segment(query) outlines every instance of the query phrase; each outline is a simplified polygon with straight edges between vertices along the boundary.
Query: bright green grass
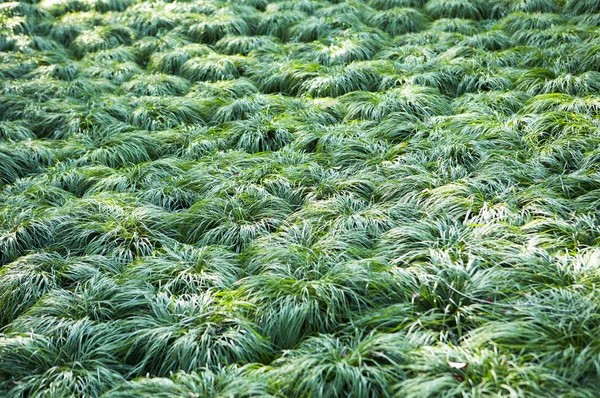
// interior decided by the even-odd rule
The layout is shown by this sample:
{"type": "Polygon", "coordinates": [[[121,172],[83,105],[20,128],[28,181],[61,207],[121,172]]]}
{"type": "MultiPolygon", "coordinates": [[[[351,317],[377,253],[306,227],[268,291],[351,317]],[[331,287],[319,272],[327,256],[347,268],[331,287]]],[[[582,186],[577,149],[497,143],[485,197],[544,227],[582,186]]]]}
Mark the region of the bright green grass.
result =
{"type": "Polygon", "coordinates": [[[80,398],[178,397],[596,397],[600,389],[600,135],[600,0],[297,0],[287,1],[251,0],[27,0],[0,3],[0,397],[80,398]]]}

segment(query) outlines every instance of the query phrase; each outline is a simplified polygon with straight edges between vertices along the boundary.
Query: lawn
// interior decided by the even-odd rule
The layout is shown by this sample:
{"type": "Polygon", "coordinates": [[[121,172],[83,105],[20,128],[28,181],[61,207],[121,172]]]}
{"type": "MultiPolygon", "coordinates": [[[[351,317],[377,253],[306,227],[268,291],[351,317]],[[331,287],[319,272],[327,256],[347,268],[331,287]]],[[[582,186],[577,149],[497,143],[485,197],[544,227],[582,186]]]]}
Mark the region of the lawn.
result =
{"type": "Polygon", "coordinates": [[[600,386],[600,0],[104,0],[0,1],[0,398],[347,397],[597,397],[600,386]]]}

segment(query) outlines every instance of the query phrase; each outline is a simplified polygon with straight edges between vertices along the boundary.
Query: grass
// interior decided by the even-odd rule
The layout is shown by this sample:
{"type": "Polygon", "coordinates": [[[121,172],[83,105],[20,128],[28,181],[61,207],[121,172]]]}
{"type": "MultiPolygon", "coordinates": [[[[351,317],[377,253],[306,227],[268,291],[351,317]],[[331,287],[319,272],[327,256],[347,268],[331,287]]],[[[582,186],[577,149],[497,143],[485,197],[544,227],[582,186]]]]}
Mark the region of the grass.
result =
{"type": "Polygon", "coordinates": [[[596,397],[600,384],[600,100],[600,0],[241,0],[44,0],[0,2],[0,396],[5,397],[384,397],[596,397]]]}

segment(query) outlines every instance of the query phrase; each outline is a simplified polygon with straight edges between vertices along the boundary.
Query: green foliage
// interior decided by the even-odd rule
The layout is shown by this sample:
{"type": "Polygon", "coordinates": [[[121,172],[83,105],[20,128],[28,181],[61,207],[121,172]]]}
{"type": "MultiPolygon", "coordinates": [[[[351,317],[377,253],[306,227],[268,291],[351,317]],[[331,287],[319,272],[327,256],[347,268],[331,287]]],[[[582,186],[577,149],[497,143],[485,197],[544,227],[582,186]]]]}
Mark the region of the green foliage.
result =
{"type": "Polygon", "coordinates": [[[140,372],[164,376],[177,369],[188,371],[202,367],[217,368],[222,365],[237,363],[242,364],[264,360],[269,353],[269,348],[265,341],[253,330],[252,324],[240,317],[238,308],[247,305],[241,302],[216,301],[210,294],[171,296],[165,293],[159,293],[150,303],[151,309],[148,315],[132,317],[129,321],[134,328],[130,350],[126,356],[131,360],[135,359],[140,372]]]}
{"type": "Polygon", "coordinates": [[[240,75],[238,67],[240,59],[232,56],[210,55],[209,56],[197,57],[187,60],[181,67],[181,75],[186,78],[192,81],[211,81],[228,80],[238,78],[240,75]]]}
{"type": "Polygon", "coordinates": [[[223,12],[217,12],[209,16],[205,16],[200,22],[190,25],[187,33],[193,41],[207,43],[211,44],[228,35],[248,35],[250,32],[250,27],[244,18],[222,9],[223,12]]]}
{"type": "Polygon", "coordinates": [[[192,206],[181,219],[181,229],[186,241],[193,243],[214,244],[221,245],[236,251],[241,251],[259,236],[273,231],[282,223],[284,218],[291,212],[290,206],[286,202],[263,191],[256,192],[240,192],[231,198],[212,197],[199,201],[192,206]]]}
{"type": "Polygon", "coordinates": [[[399,112],[404,112],[409,113],[421,118],[437,115],[442,115],[448,112],[449,107],[446,99],[441,96],[437,90],[431,88],[416,86],[407,86],[403,88],[392,89],[383,93],[376,93],[356,92],[348,94],[342,98],[342,103],[346,105],[348,119],[355,119],[380,120],[392,113],[399,112]]]}
{"type": "Polygon", "coordinates": [[[203,45],[191,44],[190,45],[178,47],[164,52],[158,52],[152,55],[149,66],[150,69],[171,74],[178,74],[181,68],[186,61],[194,57],[207,55],[211,53],[210,49],[203,45]]]}
{"type": "Polygon", "coordinates": [[[596,0],[568,0],[566,3],[566,7],[568,11],[577,14],[591,14],[600,11],[600,3],[596,0]]]}
{"type": "Polygon", "coordinates": [[[229,35],[231,36],[226,36],[221,39],[215,44],[215,48],[221,53],[229,55],[248,55],[253,51],[258,49],[276,45],[277,41],[273,38],[269,36],[251,36],[229,35]]]}
{"type": "Polygon", "coordinates": [[[458,397],[595,397],[600,383],[600,298],[600,118],[600,2],[596,0],[181,0],[29,0],[0,2],[0,397],[458,397]]]}
{"type": "Polygon", "coordinates": [[[87,150],[85,155],[82,156],[82,160],[94,163],[99,163],[111,167],[115,167],[138,164],[139,163],[152,160],[158,157],[158,149],[159,141],[154,138],[147,137],[146,134],[139,132],[125,132],[121,133],[117,131],[112,134],[105,132],[97,132],[81,138],[79,143],[87,150]]]}
{"type": "Polygon", "coordinates": [[[106,398],[113,398],[137,396],[152,396],[168,398],[177,398],[183,395],[209,397],[261,397],[265,398],[275,396],[268,392],[268,385],[251,366],[238,367],[230,366],[214,370],[206,369],[199,373],[194,372],[188,373],[180,371],[168,378],[139,378],[125,383],[103,395],[106,398]]]}
{"type": "Polygon", "coordinates": [[[252,153],[268,151],[275,151],[280,149],[286,145],[292,140],[293,136],[289,130],[289,127],[283,122],[278,122],[268,117],[257,115],[245,120],[235,121],[229,126],[232,133],[231,140],[233,146],[237,149],[252,153]]]}
{"type": "Polygon", "coordinates": [[[387,33],[394,36],[422,30],[428,19],[418,11],[412,8],[393,8],[374,14],[369,21],[372,26],[382,29],[387,33]]]}
{"type": "Polygon", "coordinates": [[[102,392],[123,382],[124,378],[120,372],[127,371],[127,366],[120,364],[114,353],[117,343],[113,335],[114,330],[109,325],[95,325],[89,321],[82,320],[66,327],[60,336],[46,336],[29,332],[11,333],[0,337],[0,353],[1,375],[3,380],[10,380],[12,396],[23,396],[32,395],[42,397],[84,395],[99,396],[102,392]]]}
{"type": "Polygon", "coordinates": [[[261,18],[257,26],[257,34],[264,35],[273,36],[278,38],[283,41],[286,41],[289,37],[289,31],[291,26],[299,22],[305,18],[306,14],[300,11],[291,10],[281,11],[277,9],[277,6],[272,8],[268,8],[265,14],[261,18]]]}
{"type": "Polygon", "coordinates": [[[150,75],[139,75],[122,86],[122,89],[127,93],[136,96],[178,96],[186,94],[189,90],[190,86],[189,82],[182,78],[161,74],[152,74],[150,75]]]}
{"type": "Polygon", "coordinates": [[[63,209],[71,216],[59,226],[60,233],[58,239],[63,246],[74,252],[85,254],[104,254],[127,258],[132,258],[138,255],[149,255],[157,248],[172,241],[173,227],[165,223],[160,209],[147,206],[143,207],[134,207],[126,203],[121,204],[118,200],[107,198],[89,198],[73,204],[74,208],[63,209]]]}
{"type": "Polygon", "coordinates": [[[76,39],[71,43],[70,48],[80,57],[88,53],[115,48],[121,45],[126,45],[131,44],[133,33],[126,28],[118,26],[99,26],[90,31],[78,35],[76,39]]]}
{"type": "Polygon", "coordinates": [[[509,33],[513,34],[527,30],[540,30],[547,29],[560,24],[564,22],[564,18],[561,14],[543,13],[514,13],[503,19],[501,23],[502,28],[509,33]]]}
{"type": "Polygon", "coordinates": [[[314,395],[328,397],[344,395],[360,397],[390,396],[389,387],[391,383],[405,377],[400,366],[408,359],[406,354],[411,344],[405,341],[404,336],[396,334],[375,335],[342,339],[327,335],[309,338],[296,349],[284,352],[283,356],[275,362],[277,366],[272,372],[277,384],[281,386],[289,396],[310,396],[314,395]]]}
{"type": "Polygon", "coordinates": [[[4,265],[31,249],[41,249],[53,242],[55,229],[60,221],[60,218],[41,210],[36,210],[31,208],[14,206],[5,206],[0,214],[0,232],[0,264],[4,265]]]}
{"type": "Polygon", "coordinates": [[[2,286],[2,294],[0,294],[0,308],[2,308],[0,321],[0,325],[6,325],[23,313],[47,292],[58,287],[57,281],[59,273],[64,266],[64,261],[62,257],[55,253],[35,253],[23,257],[3,268],[0,272],[1,277],[0,282],[0,286],[2,286]]]}
{"type": "Polygon", "coordinates": [[[32,160],[28,159],[24,153],[15,152],[9,145],[0,145],[0,157],[1,161],[0,165],[0,186],[10,183],[23,176],[34,169],[36,165],[32,160]]]}
{"type": "Polygon", "coordinates": [[[374,8],[380,10],[384,10],[389,9],[395,7],[413,7],[418,8],[422,7],[425,1],[421,0],[370,0],[369,5],[374,8]]]}
{"type": "Polygon", "coordinates": [[[206,246],[198,248],[186,245],[178,245],[171,248],[167,248],[151,257],[143,257],[131,264],[125,272],[128,278],[143,280],[159,288],[163,288],[174,294],[196,294],[205,289],[213,288],[226,289],[238,280],[240,272],[240,264],[236,254],[218,247],[206,246]]]}
{"type": "Polygon", "coordinates": [[[377,89],[379,74],[377,69],[368,64],[357,62],[352,62],[351,64],[341,67],[319,67],[313,77],[309,78],[300,85],[300,91],[304,92],[313,97],[336,97],[356,91],[369,91],[377,89]]]}
{"type": "Polygon", "coordinates": [[[429,14],[432,17],[436,19],[443,18],[461,18],[478,20],[479,19],[484,19],[489,11],[486,2],[478,0],[430,0],[425,4],[425,9],[429,14]]]}
{"type": "Polygon", "coordinates": [[[182,125],[201,123],[205,117],[206,107],[199,101],[186,98],[178,98],[174,100],[171,96],[167,98],[161,97],[139,97],[132,100],[132,105],[135,107],[129,116],[131,123],[143,129],[152,131],[171,128],[182,125]]]}
{"type": "Polygon", "coordinates": [[[290,348],[299,343],[304,336],[317,332],[330,332],[335,330],[335,326],[349,317],[351,311],[366,307],[365,299],[361,296],[366,293],[370,275],[366,270],[356,269],[349,266],[334,266],[312,258],[317,256],[313,253],[303,253],[299,247],[291,247],[288,253],[285,248],[279,248],[277,252],[256,259],[270,261],[272,270],[268,270],[240,281],[240,292],[256,306],[256,321],[264,335],[269,337],[274,344],[281,348],[290,348]],[[301,261],[302,267],[292,268],[296,265],[293,261],[301,261]]]}
{"type": "Polygon", "coordinates": [[[558,2],[554,0],[521,0],[512,2],[510,7],[511,11],[523,12],[530,13],[535,12],[550,13],[559,11],[562,4],[562,2],[558,2]]]}
{"type": "Polygon", "coordinates": [[[133,0],[88,0],[90,7],[94,9],[99,12],[104,12],[102,13],[113,11],[124,11],[131,5],[136,2],[133,0]]]}

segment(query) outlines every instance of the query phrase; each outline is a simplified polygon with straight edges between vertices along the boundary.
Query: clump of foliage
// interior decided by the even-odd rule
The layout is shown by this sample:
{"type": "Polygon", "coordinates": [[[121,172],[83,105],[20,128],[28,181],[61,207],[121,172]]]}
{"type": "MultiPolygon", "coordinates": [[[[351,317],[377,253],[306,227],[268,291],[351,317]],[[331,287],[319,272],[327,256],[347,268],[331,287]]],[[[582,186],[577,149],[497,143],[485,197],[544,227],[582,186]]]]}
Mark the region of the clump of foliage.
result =
{"type": "Polygon", "coordinates": [[[600,54],[600,0],[185,0],[34,0],[0,2],[0,397],[376,397],[597,396],[600,384],[600,54]]]}

